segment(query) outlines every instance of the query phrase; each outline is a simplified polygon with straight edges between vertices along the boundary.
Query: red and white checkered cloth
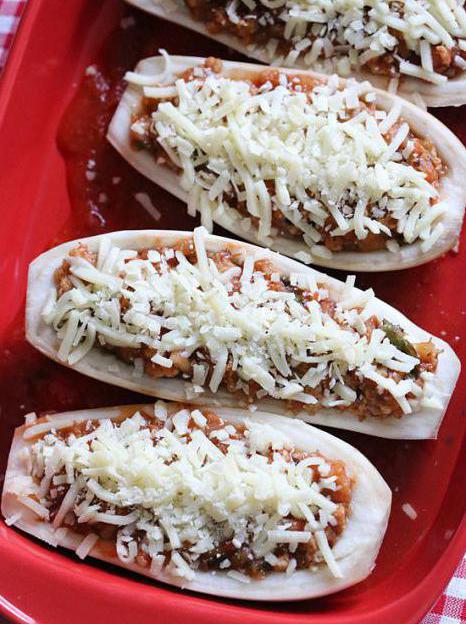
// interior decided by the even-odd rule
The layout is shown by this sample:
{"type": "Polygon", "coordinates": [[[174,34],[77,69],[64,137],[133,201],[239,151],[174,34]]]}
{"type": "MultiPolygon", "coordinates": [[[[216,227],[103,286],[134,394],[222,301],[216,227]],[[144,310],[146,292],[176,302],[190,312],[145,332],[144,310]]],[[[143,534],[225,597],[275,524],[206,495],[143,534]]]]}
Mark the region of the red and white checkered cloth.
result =
{"type": "Polygon", "coordinates": [[[420,624],[462,624],[466,623],[466,555],[457,568],[453,577],[447,587],[444,593],[429,613],[421,620],[420,624]]]}
{"type": "MultiPolygon", "coordinates": [[[[419,624],[466,624],[466,556],[458,567],[445,592],[432,609],[430,613],[425,616],[419,624]]],[[[23,10],[27,0],[0,0],[0,71],[5,63],[23,10]]]]}
{"type": "Polygon", "coordinates": [[[0,70],[6,61],[6,60],[18,23],[27,0],[0,0],[0,70]]]}

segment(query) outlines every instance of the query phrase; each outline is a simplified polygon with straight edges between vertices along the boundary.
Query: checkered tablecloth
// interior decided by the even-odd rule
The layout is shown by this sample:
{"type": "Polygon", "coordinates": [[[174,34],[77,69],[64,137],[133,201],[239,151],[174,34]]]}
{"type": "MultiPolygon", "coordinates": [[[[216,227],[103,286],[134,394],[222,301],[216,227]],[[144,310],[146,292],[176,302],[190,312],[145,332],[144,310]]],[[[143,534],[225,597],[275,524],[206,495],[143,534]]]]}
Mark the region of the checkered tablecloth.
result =
{"type": "Polygon", "coordinates": [[[0,0],[0,70],[6,61],[6,60],[20,17],[26,3],[26,0],[0,0]]]}
{"type": "MultiPolygon", "coordinates": [[[[466,624],[466,556],[459,566],[444,593],[432,609],[422,620],[419,624],[466,624]]],[[[27,0],[0,0],[0,71],[6,61],[8,53],[23,10],[27,0]]]]}

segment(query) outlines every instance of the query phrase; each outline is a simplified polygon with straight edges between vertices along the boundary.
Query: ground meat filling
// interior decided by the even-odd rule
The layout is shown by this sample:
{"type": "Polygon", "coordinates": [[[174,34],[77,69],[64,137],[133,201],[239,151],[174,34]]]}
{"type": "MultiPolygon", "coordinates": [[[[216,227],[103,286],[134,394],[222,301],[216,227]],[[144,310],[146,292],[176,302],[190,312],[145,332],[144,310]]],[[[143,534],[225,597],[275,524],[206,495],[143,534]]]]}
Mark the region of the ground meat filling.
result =
{"type": "MultiPolygon", "coordinates": [[[[284,11],[283,4],[277,8],[268,8],[260,0],[254,3],[254,8],[242,2],[228,2],[224,0],[184,0],[193,18],[205,24],[209,33],[213,35],[226,33],[234,36],[241,40],[245,46],[265,46],[272,41],[276,42],[275,56],[287,57],[297,43],[285,35],[286,22],[281,19],[284,11]],[[235,5],[236,17],[232,20],[228,9],[235,5]]],[[[401,32],[390,27],[387,32],[398,41],[393,50],[370,59],[361,63],[362,68],[372,74],[394,78],[400,74],[400,60],[407,61],[417,66],[421,67],[421,57],[408,47],[401,32]]],[[[431,45],[433,70],[437,73],[452,78],[464,72],[465,68],[463,60],[466,59],[466,52],[460,45],[460,41],[465,42],[458,39],[450,49],[444,45],[431,45]]],[[[307,52],[315,40],[327,36],[334,45],[338,46],[337,34],[330,24],[325,25],[319,24],[318,33],[315,35],[316,23],[309,22],[305,33],[301,39],[310,42],[304,48],[307,52]]],[[[321,51],[312,61],[316,62],[328,58],[328,49],[321,45],[321,51]]],[[[400,13],[403,8],[403,2],[392,2],[398,6],[400,13]]],[[[338,59],[343,54],[334,53],[338,59]]]]}
{"type": "MultiPolygon", "coordinates": [[[[154,378],[178,378],[192,382],[195,364],[208,368],[203,385],[208,388],[215,365],[207,349],[197,349],[188,357],[177,351],[165,353],[163,357],[169,357],[173,364],[168,368],[152,361],[157,350],[145,345],[136,348],[112,346],[104,343],[101,347],[114,353],[118,359],[130,364],[140,362],[145,373],[154,378]]],[[[423,373],[436,373],[439,352],[432,342],[409,343],[402,329],[386,320],[371,316],[366,322],[366,335],[369,340],[374,329],[382,329],[395,347],[406,354],[419,359],[419,364],[409,373],[399,372],[386,368],[380,373],[398,383],[404,379],[414,379],[417,386],[422,389],[424,382],[423,373]]],[[[336,406],[338,410],[354,412],[361,421],[368,417],[385,418],[392,417],[401,418],[404,413],[392,394],[370,379],[362,378],[354,371],[348,371],[343,378],[344,383],[355,392],[356,397],[350,406],[336,406]]],[[[318,284],[318,291],[312,292],[290,282],[290,278],[281,274],[269,260],[256,260],[254,266],[254,271],[262,273],[267,283],[268,290],[292,293],[299,304],[318,300],[320,308],[336,322],[342,323],[336,312],[336,303],[323,286],[318,284]]],[[[220,387],[237,396],[247,405],[267,396],[267,392],[254,380],[245,381],[241,379],[230,354],[220,387]]],[[[293,411],[306,410],[311,415],[322,408],[322,401],[334,382],[327,376],[313,388],[307,387],[303,390],[317,400],[313,405],[300,401],[286,399],[285,404],[293,411]]],[[[167,264],[175,268],[179,263],[174,251],[180,250],[191,264],[197,264],[197,256],[192,241],[183,241],[177,246],[157,250],[162,255],[169,249],[167,264]]],[[[243,266],[240,258],[231,251],[207,252],[220,273],[243,266]]],[[[55,272],[54,279],[56,290],[60,296],[71,287],[69,262],[65,260],[55,272]]],[[[79,245],[70,255],[78,255],[95,263],[97,257],[88,251],[85,245],[79,245]]],[[[292,370],[301,377],[317,365],[300,363],[292,370]]],[[[239,271],[230,281],[230,292],[240,291],[239,271]]],[[[146,249],[138,252],[137,258],[146,260],[150,251],[146,249]]],[[[120,296],[121,315],[125,312],[128,301],[120,296]]],[[[155,270],[160,271],[160,264],[154,261],[155,270]]],[[[161,335],[169,330],[162,328],[161,335]]],[[[410,393],[406,398],[415,398],[410,393]]]]}
{"type": "MultiPolygon", "coordinates": [[[[196,570],[226,572],[235,571],[257,580],[263,579],[270,572],[287,572],[291,562],[295,570],[316,569],[324,560],[313,534],[308,542],[293,545],[285,543],[278,544],[267,558],[257,556],[248,541],[238,544],[236,539],[223,539],[212,549],[193,556],[192,543],[184,542],[176,549],[196,570]]],[[[275,462],[278,454],[287,462],[298,463],[310,458],[317,458],[317,462],[306,468],[310,484],[320,484],[320,493],[335,505],[335,509],[325,530],[328,545],[332,548],[344,531],[349,518],[354,478],[349,476],[346,466],[342,461],[328,458],[318,452],[312,454],[288,447],[273,451],[271,447],[262,453],[270,463],[275,462]],[[327,486],[321,484],[322,472],[327,486]]],[[[51,435],[65,444],[85,436],[90,437],[103,423],[97,420],[87,420],[35,437],[32,452],[32,475],[36,485],[42,492],[42,496],[33,496],[34,500],[48,509],[48,520],[54,524],[70,487],[68,483],[61,483],[67,473],[64,467],[54,474],[48,489],[43,492],[44,466],[40,444],[43,440],[50,446],[50,440],[46,438],[51,435]]],[[[114,524],[86,519],[86,512],[82,512],[84,503],[87,509],[97,509],[99,513],[114,514],[120,518],[134,514],[135,506],[116,506],[96,496],[85,501],[85,491],[77,497],[73,506],[58,524],[62,527],[85,536],[92,534],[98,536],[100,546],[108,555],[119,556],[117,542],[121,537],[122,528],[114,524]]],[[[229,441],[247,441],[248,431],[246,425],[230,425],[212,411],[202,411],[205,422],[200,426],[192,417],[188,422],[188,431],[183,437],[185,443],[190,443],[193,432],[201,430],[224,456],[227,451],[227,444],[219,434],[228,425],[229,441]]],[[[126,419],[135,416],[142,417],[143,423],[139,425],[139,431],[149,430],[154,447],[159,443],[158,433],[166,427],[167,423],[152,415],[141,411],[128,413],[113,421],[112,428],[119,429],[126,419]]],[[[149,530],[136,529],[130,534],[137,547],[133,552],[135,563],[146,568],[151,566],[150,547],[148,541],[149,530]]],[[[291,513],[283,517],[283,523],[289,531],[309,531],[306,520],[294,517],[291,513]]],[[[173,553],[170,540],[165,537],[161,569],[169,568],[173,553]]],[[[35,424],[48,421],[46,416],[37,420],[35,424]]],[[[153,522],[157,523],[157,510],[154,510],[153,522]]],[[[86,445],[91,449],[92,439],[86,445]]],[[[246,451],[246,456],[251,456],[251,451],[246,451]]],[[[79,474],[75,472],[74,477],[78,478],[79,474]]]]}
{"type": "MultiPolygon", "coordinates": [[[[391,241],[401,246],[406,244],[403,234],[397,231],[398,222],[389,214],[379,210],[376,205],[369,205],[367,210],[381,225],[391,231],[367,232],[364,238],[358,237],[353,229],[343,235],[332,232],[338,227],[334,217],[330,214],[323,225],[314,223],[310,215],[301,204],[299,209],[303,219],[312,225],[321,237],[321,243],[332,252],[372,252],[386,249],[387,242],[391,241]]],[[[131,138],[133,147],[150,151],[158,164],[168,167],[181,174],[181,170],[159,142],[159,137],[152,121],[152,117],[161,102],[170,101],[177,105],[177,98],[168,98],[160,99],[144,98],[142,111],[133,117],[131,129],[131,138]]],[[[401,158],[402,152],[405,164],[424,174],[427,182],[436,189],[447,170],[446,166],[438,155],[436,148],[429,139],[419,137],[411,129],[398,149],[401,158]],[[410,149],[404,152],[409,143],[410,149]]],[[[302,240],[304,232],[296,227],[274,203],[272,209],[272,227],[278,235],[291,239],[302,240]]],[[[274,88],[280,84],[280,71],[273,69],[268,69],[254,76],[238,75],[234,79],[249,82],[251,94],[256,94],[263,85],[270,85],[274,88]]],[[[215,58],[207,58],[203,66],[187,70],[179,75],[184,81],[201,80],[211,74],[222,75],[222,62],[215,58]]],[[[226,198],[228,205],[239,213],[244,219],[249,219],[255,228],[259,228],[259,218],[251,215],[244,200],[239,200],[237,194],[230,193],[226,198]]],[[[293,91],[305,92],[311,94],[319,81],[303,75],[289,80],[287,88],[293,91]]],[[[383,136],[388,146],[405,121],[400,117],[383,136]]],[[[355,115],[363,109],[375,115],[377,110],[374,104],[364,102],[360,99],[360,107],[350,114],[355,115]]],[[[270,198],[276,195],[275,181],[266,179],[265,184],[270,198]]],[[[207,168],[201,163],[195,170],[201,172],[207,168]]],[[[438,201],[436,197],[431,200],[432,206],[438,201]]],[[[237,189],[244,196],[244,189],[237,189]]]]}

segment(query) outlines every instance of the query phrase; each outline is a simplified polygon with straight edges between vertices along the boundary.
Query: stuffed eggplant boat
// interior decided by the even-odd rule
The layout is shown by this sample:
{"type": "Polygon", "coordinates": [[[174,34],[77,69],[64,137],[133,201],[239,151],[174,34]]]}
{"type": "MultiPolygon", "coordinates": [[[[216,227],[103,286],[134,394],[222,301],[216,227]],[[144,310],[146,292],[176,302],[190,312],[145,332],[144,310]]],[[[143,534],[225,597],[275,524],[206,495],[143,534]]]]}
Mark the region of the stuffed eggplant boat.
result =
{"type": "Polygon", "coordinates": [[[458,106],[466,103],[466,14],[463,0],[413,0],[399,2],[390,0],[348,1],[248,0],[128,0],[134,5],[153,14],[206,35],[254,59],[270,64],[367,79],[380,88],[399,91],[401,95],[417,103],[430,106],[458,106]]]}
{"type": "Polygon", "coordinates": [[[372,91],[369,85],[322,76],[225,61],[179,57],[157,57],[143,61],[127,77],[129,84],[109,127],[108,138],[125,159],[144,175],[187,203],[190,215],[199,211],[202,224],[211,230],[213,222],[244,238],[308,263],[348,270],[393,270],[418,265],[440,256],[457,243],[466,203],[466,150],[457,138],[435,118],[394,95],[372,91]]]}
{"type": "Polygon", "coordinates": [[[27,424],[16,429],[7,469],[1,508],[6,521],[49,544],[73,549],[81,559],[89,555],[164,582],[200,592],[235,598],[265,600],[295,600],[329,594],[359,582],[371,573],[385,531],[391,504],[391,491],[373,465],[353,447],[330,435],[308,425],[271,414],[234,409],[196,409],[188,405],[158,402],[154,405],[115,407],[57,414],[36,419],[27,416],[27,424]]]}
{"type": "Polygon", "coordinates": [[[124,231],[66,243],[39,256],[30,266],[26,316],[26,338],[46,355],[91,377],[164,399],[225,407],[245,407],[296,416],[309,422],[356,430],[390,438],[427,438],[436,436],[461,366],[450,346],[419,328],[394,309],[375,298],[372,292],[357,290],[351,277],[344,283],[267,250],[209,234],[201,227],[192,233],[169,231],[124,231]]]}

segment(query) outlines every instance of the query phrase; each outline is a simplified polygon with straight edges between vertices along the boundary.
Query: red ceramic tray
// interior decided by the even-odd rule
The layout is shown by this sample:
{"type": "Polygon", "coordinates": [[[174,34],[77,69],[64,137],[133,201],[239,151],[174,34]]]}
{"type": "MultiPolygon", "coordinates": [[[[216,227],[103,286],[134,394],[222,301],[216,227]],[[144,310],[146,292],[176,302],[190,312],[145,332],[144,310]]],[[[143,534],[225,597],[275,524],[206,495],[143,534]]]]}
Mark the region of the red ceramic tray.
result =
{"type": "MultiPolygon", "coordinates": [[[[131,402],[140,397],[77,375],[48,361],[24,342],[23,309],[28,262],[36,255],[63,240],[113,229],[159,227],[190,229],[195,221],[186,217],[183,205],[133,172],[102,139],[116,100],[108,84],[118,83],[124,69],[163,46],[173,53],[227,56],[228,52],[201,37],[141,15],[114,0],[30,0],[2,81],[0,97],[0,277],[3,288],[0,310],[0,379],[1,387],[0,472],[3,476],[12,433],[27,411],[70,409],[131,402]],[[163,214],[156,226],[133,198],[135,191],[146,191],[163,214]],[[95,160],[96,177],[86,175],[87,159],[95,160]],[[82,81],[85,68],[93,63],[97,70],[82,81]]],[[[223,601],[181,592],[90,561],[80,562],[72,555],[45,547],[0,522],[0,609],[11,621],[31,623],[136,622],[140,624],[163,622],[202,624],[248,622],[256,624],[405,624],[416,623],[441,593],[465,548],[464,483],[466,452],[462,446],[464,431],[463,373],[437,441],[391,441],[345,432],[339,434],[360,449],[376,464],[395,492],[389,528],[375,570],[368,580],[333,597],[293,604],[263,605],[223,601]],[[400,508],[407,501],[418,511],[417,520],[410,520],[400,508]]],[[[378,295],[401,309],[418,324],[449,341],[463,360],[466,353],[466,337],[463,331],[466,319],[466,235],[461,250],[423,267],[398,273],[357,276],[360,284],[374,287],[378,295]]],[[[456,133],[465,138],[464,109],[441,111],[441,117],[456,133]]]]}

